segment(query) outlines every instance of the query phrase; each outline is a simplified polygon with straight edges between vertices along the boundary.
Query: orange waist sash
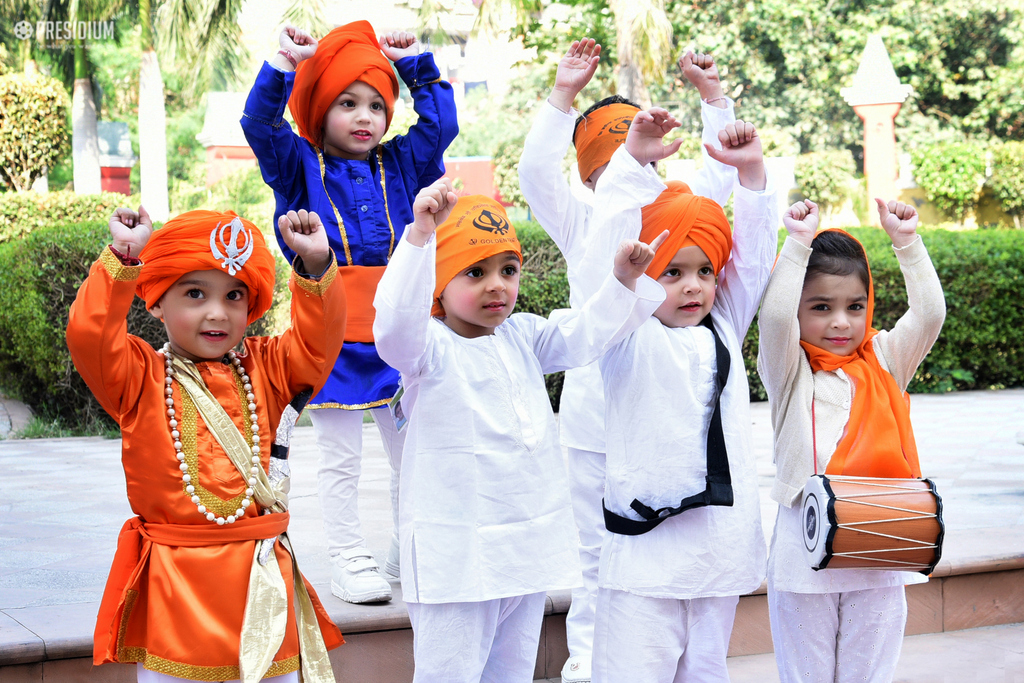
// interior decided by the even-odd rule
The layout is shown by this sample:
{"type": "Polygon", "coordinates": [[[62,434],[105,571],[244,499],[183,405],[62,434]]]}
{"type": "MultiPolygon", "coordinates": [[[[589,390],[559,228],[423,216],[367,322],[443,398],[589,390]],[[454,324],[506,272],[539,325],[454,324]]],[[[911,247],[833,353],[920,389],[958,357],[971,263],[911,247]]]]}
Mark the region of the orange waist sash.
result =
{"type": "Polygon", "coordinates": [[[347,301],[347,321],[344,341],[370,343],[374,341],[372,328],[375,317],[373,302],[377,287],[387,266],[352,266],[339,266],[338,271],[345,285],[347,301]]]}
{"type": "Polygon", "coordinates": [[[273,538],[287,531],[290,514],[286,512],[241,519],[229,525],[146,524],[139,516],[127,520],[120,531],[116,551],[99,610],[94,637],[94,665],[116,661],[117,637],[128,591],[136,586],[140,576],[147,565],[152,544],[182,547],[202,547],[273,538]]]}

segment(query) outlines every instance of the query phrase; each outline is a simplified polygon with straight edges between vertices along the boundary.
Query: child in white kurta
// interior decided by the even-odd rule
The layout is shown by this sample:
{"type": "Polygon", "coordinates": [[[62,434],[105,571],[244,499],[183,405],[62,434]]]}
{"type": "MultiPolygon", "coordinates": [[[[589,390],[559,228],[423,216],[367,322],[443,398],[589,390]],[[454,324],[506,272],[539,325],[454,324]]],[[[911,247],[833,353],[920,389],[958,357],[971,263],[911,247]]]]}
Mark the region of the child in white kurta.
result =
{"type": "MultiPolygon", "coordinates": [[[[415,681],[530,683],[533,677],[546,591],[571,588],[580,583],[577,539],[572,515],[567,476],[542,375],[589,363],[647,319],[665,297],[661,288],[645,276],[635,283],[635,292],[610,275],[590,302],[577,311],[555,311],[548,320],[532,314],[490,317],[492,327],[469,334],[454,316],[453,278],[486,279],[489,259],[513,256],[500,272],[510,281],[495,287],[479,316],[492,316],[491,308],[509,315],[518,289],[519,245],[502,207],[492,200],[478,196],[460,198],[453,214],[420,247],[412,240],[422,233],[412,224],[399,244],[376,293],[374,333],[381,356],[402,373],[402,408],[409,421],[401,475],[400,528],[403,591],[414,630],[415,681]],[[431,317],[432,306],[442,306],[442,317],[431,317]]],[[[434,195],[434,210],[445,202],[434,195]]]]}
{"type": "MultiPolygon", "coordinates": [[[[609,163],[612,151],[624,141],[625,133],[603,125],[603,116],[618,107],[631,118],[641,108],[612,97],[598,103],[581,117],[571,106],[578,94],[589,82],[597,66],[601,46],[590,39],[574,42],[557,67],[554,87],[548,99],[542,104],[524,145],[518,168],[521,190],[534,215],[565,257],[572,308],[580,308],[586,299],[580,292],[578,273],[586,248],[593,206],[574,197],[560,166],[571,142],[582,159],[594,156],[592,172],[585,161],[580,167],[581,179],[592,190],[609,163]],[[573,135],[580,126],[602,129],[595,138],[573,135]],[[614,139],[599,152],[591,152],[586,145],[600,145],[603,135],[614,139]]],[[[604,494],[605,468],[604,403],[600,371],[596,363],[566,372],[560,404],[559,425],[561,444],[567,448],[573,508],[579,533],[584,586],[574,589],[566,620],[567,642],[570,658],[562,672],[563,683],[590,681],[599,553],[605,530],[601,505],[604,494]]],[[[724,95],[713,58],[689,53],[680,58],[680,68],[702,97],[703,142],[721,149],[718,133],[735,120],[732,101],[724,95]]],[[[705,150],[703,168],[690,185],[692,191],[724,205],[732,191],[736,175],[735,169],[710,157],[705,150]]]]}
{"type": "MultiPolygon", "coordinates": [[[[789,209],[784,221],[789,232],[764,297],[759,319],[760,340],[758,370],[771,402],[777,476],[771,495],[779,504],[768,569],[768,597],[775,653],[782,682],[869,681],[880,683],[891,681],[899,658],[907,612],[904,585],[928,581],[920,573],[848,569],[812,570],[804,549],[800,503],[804,486],[811,475],[824,472],[847,429],[856,388],[844,371],[813,371],[800,342],[807,334],[798,320],[805,280],[810,281],[811,242],[818,224],[817,207],[802,201],[789,209]]],[[[909,309],[891,331],[879,331],[869,342],[883,369],[891,374],[903,392],[939,334],[944,318],[944,300],[941,285],[916,228],[917,216],[912,207],[892,202],[890,207],[880,203],[881,222],[890,235],[906,281],[909,309]]],[[[833,334],[852,336],[844,327],[833,334]]]]}
{"type": "MultiPolygon", "coordinates": [[[[709,268],[714,293],[709,315],[731,361],[721,398],[722,427],[734,499],[732,507],[698,507],[669,518],[647,533],[631,536],[607,533],[601,554],[593,668],[593,682],[655,681],[728,681],[725,660],[738,596],[756,589],[764,577],[766,549],[761,529],[756,469],[749,441],[748,387],[742,359],[742,340],[757,308],[775,254],[777,214],[774,191],[763,173],[760,145],[748,124],[741,124],[741,145],[724,152],[743,166],[735,193],[735,229],[730,258],[709,268]],[[760,169],[760,182],[747,181],[753,169],[760,169]]],[[[654,508],[678,506],[682,499],[705,489],[707,435],[716,397],[716,340],[710,328],[697,324],[670,327],[654,317],[608,352],[600,364],[605,389],[607,457],[606,510],[631,519],[642,519],[630,506],[635,498],[654,508]]],[[[631,151],[631,138],[644,130],[634,122],[625,146],[615,153],[596,194],[594,233],[582,273],[595,272],[607,263],[616,240],[660,228],[641,209],[669,192],[653,170],[631,151]]],[[[670,239],[661,251],[675,249],[670,239]]],[[[720,207],[706,207],[717,212],[725,223],[720,207]]]]}

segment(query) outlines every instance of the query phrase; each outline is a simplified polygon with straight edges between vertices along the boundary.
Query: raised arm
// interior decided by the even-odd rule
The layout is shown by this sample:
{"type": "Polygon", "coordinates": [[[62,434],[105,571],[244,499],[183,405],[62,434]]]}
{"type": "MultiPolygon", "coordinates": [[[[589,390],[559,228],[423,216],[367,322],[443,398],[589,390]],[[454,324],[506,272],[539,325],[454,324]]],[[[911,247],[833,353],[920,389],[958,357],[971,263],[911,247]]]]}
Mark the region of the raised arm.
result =
{"type": "Polygon", "coordinates": [[[890,237],[906,283],[909,309],[897,322],[891,331],[878,333],[877,343],[884,356],[890,371],[901,390],[906,390],[916,371],[938,337],[945,318],[945,302],[941,284],[921,237],[916,232],[918,216],[913,206],[893,201],[887,203],[876,199],[882,225],[890,237]]]}
{"type": "Polygon", "coordinates": [[[66,341],[77,370],[104,409],[120,424],[123,415],[137,404],[143,383],[135,380],[143,375],[157,355],[145,340],[127,334],[127,316],[135,295],[136,284],[143,267],[140,261],[132,256],[141,252],[152,231],[152,224],[147,213],[141,206],[138,212],[123,208],[116,209],[110,220],[112,244],[103,250],[79,290],[69,312],[66,341]]]}
{"type": "Polygon", "coordinates": [[[783,221],[789,233],[772,271],[761,304],[759,318],[759,344],[757,364],[758,372],[773,405],[773,414],[784,410],[775,407],[789,396],[788,388],[795,379],[803,351],[800,346],[799,307],[807,265],[812,250],[810,246],[819,222],[817,205],[809,201],[795,203],[784,215],[783,221]]]}
{"type": "Polygon", "coordinates": [[[555,372],[589,364],[601,358],[607,350],[624,339],[649,319],[665,297],[665,289],[644,274],[658,248],[668,236],[667,230],[649,245],[636,240],[624,240],[614,254],[614,266],[595,295],[578,310],[555,310],[547,320],[534,316],[521,316],[526,324],[533,324],[534,350],[545,373],[555,372]]]}
{"type": "Polygon", "coordinates": [[[398,74],[410,91],[418,118],[405,135],[397,136],[386,144],[405,171],[408,192],[413,193],[439,179],[444,173],[443,154],[459,132],[453,90],[450,84],[442,79],[431,53],[418,54],[419,47],[413,34],[408,32],[392,32],[380,38],[381,51],[393,62],[398,74]]]}
{"type": "Polygon", "coordinates": [[[571,107],[575,98],[591,79],[598,65],[601,48],[593,39],[584,39],[573,42],[559,63],[552,92],[544,103],[540,105],[538,114],[526,138],[518,169],[521,190],[535,217],[560,250],[572,269],[582,257],[585,250],[584,240],[590,208],[572,195],[569,183],[561,171],[561,163],[571,144],[577,112],[571,107]]]}
{"type": "Polygon", "coordinates": [[[436,274],[436,247],[435,230],[448,216],[457,199],[448,180],[442,179],[420,191],[413,205],[414,222],[407,227],[378,285],[374,300],[376,312],[373,328],[376,349],[383,360],[406,376],[415,376],[421,372],[426,362],[429,350],[428,327],[430,323],[436,274]]]}
{"type": "Polygon", "coordinates": [[[736,168],[723,163],[709,154],[705,145],[721,150],[722,146],[719,135],[727,125],[736,121],[733,101],[725,95],[720,81],[717,65],[712,55],[687,51],[677,60],[680,71],[697,90],[701,99],[702,133],[702,152],[703,166],[690,184],[692,193],[710,198],[723,207],[733,191],[736,178],[736,168]]]}

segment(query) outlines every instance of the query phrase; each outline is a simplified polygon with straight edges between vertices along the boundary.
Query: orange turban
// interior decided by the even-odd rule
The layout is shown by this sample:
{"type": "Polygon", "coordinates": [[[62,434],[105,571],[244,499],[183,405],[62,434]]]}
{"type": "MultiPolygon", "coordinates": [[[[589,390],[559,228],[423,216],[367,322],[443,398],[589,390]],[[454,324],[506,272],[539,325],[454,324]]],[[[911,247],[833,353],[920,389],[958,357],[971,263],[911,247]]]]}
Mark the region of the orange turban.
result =
{"type": "Polygon", "coordinates": [[[597,168],[609,163],[613,154],[625,141],[631,122],[640,109],[631,105],[620,103],[615,103],[600,108],[585,116],[583,121],[576,127],[573,139],[577,152],[579,175],[585,183],[597,168]]]}
{"type": "Polygon", "coordinates": [[[668,181],[667,187],[655,201],[642,209],[642,220],[641,241],[649,244],[666,229],[670,231],[670,236],[658,251],[646,273],[655,280],[662,274],[679,249],[694,245],[700,247],[710,260],[717,276],[730,256],[732,246],[731,229],[722,207],[710,199],[695,195],[686,184],[679,181],[668,181]]]}
{"type": "Polygon", "coordinates": [[[482,195],[471,195],[460,198],[448,218],[436,230],[437,249],[436,254],[436,281],[434,293],[434,305],[430,314],[437,316],[444,316],[444,311],[438,299],[445,288],[458,273],[475,263],[500,253],[511,251],[522,261],[521,248],[514,228],[501,204],[489,197],[482,195]]]}
{"type": "Polygon", "coordinates": [[[138,257],[145,263],[135,291],[146,303],[147,310],[156,304],[167,290],[185,273],[204,270],[222,270],[244,282],[248,289],[248,322],[252,323],[259,318],[271,307],[275,277],[275,262],[263,235],[253,223],[230,212],[197,210],[184,213],[170,220],[160,229],[154,232],[138,257]]]}
{"type": "Polygon", "coordinates": [[[289,101],[289,108],[298,127],[299,134],[316,147],[322,148],[322,132],[323,120],[328,110],[340,94],[356,80],[372,86],[385,100],[387,126],[390,126],[399,89],[398,82],[389,61],[380,51],[376,35],[370,23],[366,21],[357,21],[334,29],[319,42],[314,56],[301,62],[296,69],[293,89],[289,101]]]}

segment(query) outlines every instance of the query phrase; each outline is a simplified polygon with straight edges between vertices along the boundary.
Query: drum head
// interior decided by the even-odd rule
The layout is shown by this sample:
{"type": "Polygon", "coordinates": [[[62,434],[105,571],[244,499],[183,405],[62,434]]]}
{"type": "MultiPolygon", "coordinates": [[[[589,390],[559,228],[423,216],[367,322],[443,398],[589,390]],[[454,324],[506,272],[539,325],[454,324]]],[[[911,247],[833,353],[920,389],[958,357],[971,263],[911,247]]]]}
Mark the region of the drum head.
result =
{"type": "Polygon", "coordinates": [[[829,497],[824,486],[824,478],[820,475],[816,475],[808,480],[804,490],[802,508],[802,516],[803,540],[808,559],[813,569],[820,569],[826,555],[826,539],[829,526],[827,511],[829,497]]]}

